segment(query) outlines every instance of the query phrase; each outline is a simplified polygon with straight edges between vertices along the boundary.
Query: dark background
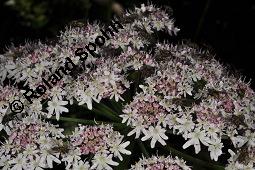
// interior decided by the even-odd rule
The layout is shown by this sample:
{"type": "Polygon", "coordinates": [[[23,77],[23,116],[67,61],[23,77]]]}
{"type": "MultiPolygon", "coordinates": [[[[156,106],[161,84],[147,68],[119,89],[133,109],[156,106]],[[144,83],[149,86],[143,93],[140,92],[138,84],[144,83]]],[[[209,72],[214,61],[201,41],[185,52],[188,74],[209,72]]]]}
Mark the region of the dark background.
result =
{"type": "MultiPolygon", "coordinates": [[[[176,21],[176,25],[181,29],[178,36],[178,40],[181,41],[186,39],[199,44],[199,45],[206,46],[212,50],[220,61],[231,66],[233,68],[240,71],[243,75],[247,77],[246,80],[252,79],[252,87],[255,88],[255,71],[254,67],[255,47],[255,1],[249,0],[236,1],[224,0],[158,0],[152,3],[161,6],[170,6],[173,10],[173,15],[176,21]]],[[[5,5],[6,0],[0,0],[0,53],[4,53],[7,47],[13,43],[15,45],[21,44],[27,41],[34,41],[38,39],[42,41],[53,38],[59,35],[58,31],[63,30],[65,26],[74,20],[96,20],[109,21],[113,12],[112,9],[113,0],[46,0],[42,2],[39,0],[14,0],[17,5],[5,5]]],[[[133,0],[118,0],[117,2],[125,9],[144,3],[149,1],[133,0]]]]}

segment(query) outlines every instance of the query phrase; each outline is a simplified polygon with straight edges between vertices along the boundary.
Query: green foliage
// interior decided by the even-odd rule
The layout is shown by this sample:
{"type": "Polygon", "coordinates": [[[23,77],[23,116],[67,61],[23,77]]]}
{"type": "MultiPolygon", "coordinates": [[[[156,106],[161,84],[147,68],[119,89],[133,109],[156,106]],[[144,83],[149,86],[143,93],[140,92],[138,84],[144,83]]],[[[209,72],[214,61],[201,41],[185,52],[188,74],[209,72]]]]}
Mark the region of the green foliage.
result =
{"type": "Polygon", "coordinates": [[[21,18],[22,22],[25,26],[29,26],[36,29],[46,27],[50,29],[54,28],[58,24],[63,24],[67,22],[69,20],[75,19],[86,18],[87,16],[88,10],[90,9],[91,5],[89,1],[90,0],[77,0],[73,1],[67,0],[43,0],[45,1],[37,0],[9,0],[6,2],[6,6],[7,5],[16,11],[21,18]]]}

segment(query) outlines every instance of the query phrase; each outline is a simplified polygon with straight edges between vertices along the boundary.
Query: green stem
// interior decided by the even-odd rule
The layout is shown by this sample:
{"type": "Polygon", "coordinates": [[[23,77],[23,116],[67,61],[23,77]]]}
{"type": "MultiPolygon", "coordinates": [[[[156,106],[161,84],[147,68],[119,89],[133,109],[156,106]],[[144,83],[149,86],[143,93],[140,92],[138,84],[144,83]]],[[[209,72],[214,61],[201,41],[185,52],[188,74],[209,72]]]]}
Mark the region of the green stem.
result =
{"type": "MultiPolygon", "coordinates": [[[[115,110],[116,111],[121,113],[122,112],[122,108],[119,104],[118,102],[117,102],[113,99],[111,99],[110,102],[112,106],[115,110]]],[[[119,113],[118,114],[119,116],[119,113]]]]}
{"type": "Polygon", "coordinates": [[[118,113],[117,113],[109,107],[107,106],[101,102],[101,103],[96,104],[97,108],[100,110],[110,112],[116,116],[118,116],[118,113]]]}
{"type": "Polygon", "coordinates": [[[137,140],[139,146],[142,152],[146,158],[149,158],[150,156],[143,143],[139,140],[137,140]]]}
{"type": "MultiPolygon", "coordinates": [[[[92,110],[88,110],[91,111],[100,116],[106,117],[107,118],[113,121],[117,122],[121,122],[121,118],[113,114],[112,111],[111,111],[104,109],[105,110],[100,109],[102,110],[96,109],[94,106],[92,110]]],[[[89,108],[85,105],[77,105],[77,102],[74,102],[75,105],[85,108],[87,111],[88,109],[89,108]]]]}
{"type": "Polygon", "coordinates": [[[205,161],[198,159],[186,154],[179,151],[169,146],[166,146],[166,147],[171,153],[172,154],[184,159],[185,160],[189,161],[200,166],[205,167],[211,170],[224,170],[224,167],[219,165],[216,165],[205,161]]]}
{"type": "MultiPolygon", "coordinates": [[[[113,121],[117,122],[121,122],[121,118],[116,116],[111,112],[107,110],[105,110],[103,111],[95,108],[94,107],[91,111],[100,116],[106,117],[107,118],[113,121]]],[[[81,107],[88,109],[85,105],[81,105],[81,107]]]]}
{"type": "Polygon", "coordinates": [[[115,122],[121,122],[121,118],[120,118],[116,116],[112,113],[106,110],[102,111],[98,109],[94,108],[93,109],[92,111],[99,115],[106,117],[111,120],[115,122]]]}

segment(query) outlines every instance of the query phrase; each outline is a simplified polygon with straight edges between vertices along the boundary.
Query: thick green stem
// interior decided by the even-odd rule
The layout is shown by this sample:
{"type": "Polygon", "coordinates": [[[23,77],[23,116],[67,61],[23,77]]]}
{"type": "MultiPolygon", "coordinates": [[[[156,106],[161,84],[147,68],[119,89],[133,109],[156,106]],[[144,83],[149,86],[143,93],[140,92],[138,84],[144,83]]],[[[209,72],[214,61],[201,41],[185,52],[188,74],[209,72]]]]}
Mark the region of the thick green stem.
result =
{"type": "Polygon", "coordinates": [[[209,170],[209,169],[212,170],[224,170],[224,167],[222,166],[213,164],[202,160],[198,159],[186,154],[179,151],[169,146],[166,146],[166,147],[171,153],[172,154],[184,159],[184,160],[189,161],[202,167],[204,167],[209,170]]]}

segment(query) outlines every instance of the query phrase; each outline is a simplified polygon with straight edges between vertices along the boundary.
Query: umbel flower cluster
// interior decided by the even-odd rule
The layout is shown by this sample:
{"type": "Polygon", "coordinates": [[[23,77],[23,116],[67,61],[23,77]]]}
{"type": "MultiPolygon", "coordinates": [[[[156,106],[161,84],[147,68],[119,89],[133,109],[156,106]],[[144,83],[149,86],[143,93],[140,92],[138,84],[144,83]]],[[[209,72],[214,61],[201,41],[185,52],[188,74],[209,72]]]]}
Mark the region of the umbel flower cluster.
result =
{"type": "Polygon", "coordinates": [[[187,166],[183,160],[176,157],[177,158],[173,158],[170,156],[166,157],[160,156],[153,156],[147,159],[144,158],[139,160],[136,164],[131,166],[133,167],[129,170],[145,169],[152,170],[156,169],[157,170],[167,169],[176,170],[191,170],[191,168],[187,166]]]}
{"type": "Polygon", "coordinates": [[[58,163],[59,165],[62,161],[66,166],[66,169],[73,169],[75,170],[81,168],[90,169],[111,169],[110,165],[115,166],[119,164],[111,159],[116,156],[118,159],[123,160],[121,154],[132,154],[124,148],[129,145],[129,141],[122,143],[123,136],[118,132],[113,130],[111,125],[85,126],[79,125],[75,130],[72,135],[66,136],[61,133],[65,130],[64,129],[41,120],[37,116],[32,117],[25,117],[20,120],[14,120],[9,122],[5,129],[9,137],[5,140],[0,149],[1,157],[0,162],[3,169],[34,169],[53,168],[53,163],[58,163]],[[82,158],[88,155],[93,153],[92,165],[87,161],[82,158]]]}
{"type": "Polygon", "coordinates": [[[255,169],[255,93],[246,82],[236,75],[229,72],[227,68],[219,63],[210,52],[190,43],[169,43],[165,38],[171,41],[179,31],[167,9],[158,8],[152,5],[136,7],[117,20],[124,26],[101,47],[95,51],[102,57],[96,57],[89,54],[85,62],[81,63],[80,56],[75,55],[75,49],[83,48],[97,37],[101,29],[107,26],[95,22],[69,26],[60,35],[55,41],[47,44],[39,42],[26,44],[18,47],[10,47],[6,53],[0,56],[0,128],[1,132],[0,165],[3,169],[46,169],[62,166],[66,169],[135,169],[139,170],[144,169],[158,170],[163,169],[191,169],[199,158],[199,152],[206,153],[211,161],[202,165],[209,167],[214,163],[219,167],[233,170],[255,169]],[[75,69],[71,74],[65,75],[39,98],[34,98],[32,103],[28,102],[23,95],[26,86],[34,90],[43,82],[42,78],[51,76],[57,69],[65,64],[66,57],[70,58],[75,65],[83,65],[75,69]],[[24,105],[23,111],[16,114],[12,112],[10,103],[15,100],[20,100],[24,105]],[[188,155],[170,147],[180,145],[184,152],[188,147],[194,148],[194,154],[188,155]],[[168,149],[179,157],[173,158],[169,152],[164,156],[155,156],[160,148],[168,149]],[[134,145],[138,143],[142,153],[138,153],[134,145]],[[191,159],[197,154],[198,158],[191,159]],[[65,124],[70,123],[70,127],[65,124]],[[149,154],[146,147],[150,150],[149,154]]]}

